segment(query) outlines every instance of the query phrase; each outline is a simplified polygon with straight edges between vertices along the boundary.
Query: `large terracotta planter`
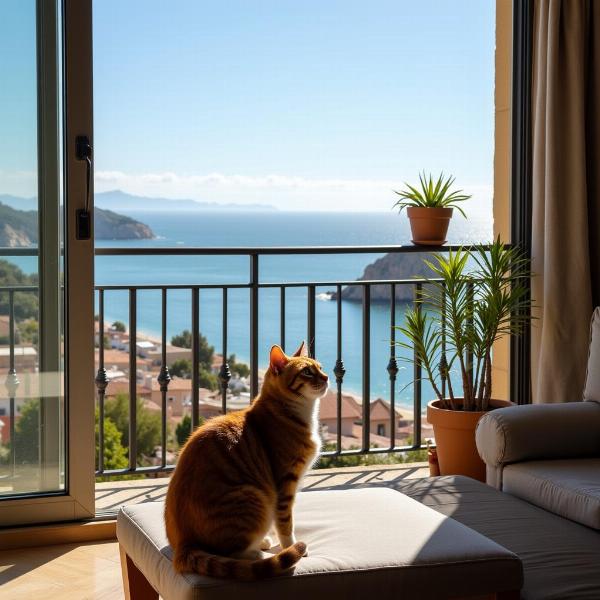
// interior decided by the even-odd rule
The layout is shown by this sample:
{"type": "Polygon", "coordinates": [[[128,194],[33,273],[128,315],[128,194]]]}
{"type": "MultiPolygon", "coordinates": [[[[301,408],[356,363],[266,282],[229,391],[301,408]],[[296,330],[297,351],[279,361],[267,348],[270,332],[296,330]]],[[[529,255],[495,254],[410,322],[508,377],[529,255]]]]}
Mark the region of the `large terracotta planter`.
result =
{"type": "Polygon", "coordinates": [[[408,207],[406,210],[410,223],[413,243],[419,245],[440,245],[446,242],[446,237],[449,225],[453,212],[453,208],[438,208],[408,207]]]}
{"type": "MultiPolygon", "coordinates": [[[[480,418],[486,412],[472,412],[443,409],[439,407],[439,399],[428,403],[427,409],[427,420],[433,427],[439,465],[440,475],[464,475],[485,482],[485,465],[477,452],[475,440],[475,428],[480,418]]],[[[490,400],[491,409],[513,406],[513,402],[502,400],[490,400]]]]}

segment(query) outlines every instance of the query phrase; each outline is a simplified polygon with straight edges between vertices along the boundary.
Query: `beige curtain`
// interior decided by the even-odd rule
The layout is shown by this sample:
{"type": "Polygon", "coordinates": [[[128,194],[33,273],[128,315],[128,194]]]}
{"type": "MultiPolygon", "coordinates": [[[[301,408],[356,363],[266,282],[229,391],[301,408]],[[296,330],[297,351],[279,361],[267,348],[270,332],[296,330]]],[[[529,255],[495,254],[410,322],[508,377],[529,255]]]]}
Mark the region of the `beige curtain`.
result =
{"type": "Polygon", "coordinates": [[[533,293],[538,319],[532,330],[532,388],[534,402],[565,402],[581,400],[586,367],[589,323],[593,306],[600,304],[600,120],[600,0],[536,0],[534,16],[533,94],[533,213],[532,217],[533,293]]]}

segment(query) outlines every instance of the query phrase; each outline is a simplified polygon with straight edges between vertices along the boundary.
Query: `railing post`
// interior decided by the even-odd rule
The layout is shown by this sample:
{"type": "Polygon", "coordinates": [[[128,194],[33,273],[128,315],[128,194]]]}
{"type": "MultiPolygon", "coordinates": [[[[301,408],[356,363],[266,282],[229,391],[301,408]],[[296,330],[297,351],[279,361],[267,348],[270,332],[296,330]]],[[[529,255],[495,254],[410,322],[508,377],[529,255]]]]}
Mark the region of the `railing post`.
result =
{"type": "Polygon", "coordinates": [[[307,303],[307,344],[308,354],[311,358],[315,358],[315,332],[316,328],[315,323],[316,314],[315,297],[315,285],[309,285],[307,289],[308,298],[307,303]]]}
{"type": "Polygon", "coordinates": [[[258,367],[259,355],[258,351],[259,335],[259,256],[257,252],[250,253],[250,357],[251,383],[251,402],[258,393],[258,367]]]}
{"type": "Polygon", "coordinates": [[[362,309],[363,315],[363,328],[362,351],[363,355],[362,368],[362,398],[363,420],[363,452],[368,452],[370,447],[370,322],[371,292],[370,285],[366,283],[363,287],[362,309]]]}
{"type": "Polygon", "coordinates": [[[336,445],[336,451],[339,453],[342,449],[342,433],[341,429],[342,417],[342,391],[343,379],[346,371],[342,357],[342,286],[338,284],[336,289],[337,315],[337,357],[334,369],[334,374],[336,378],[337,390],[336,412],[337,418],[336,445]]]}
{"type": "Polygon", "coordinates": [[[161,394],[161,466],[166,467],[167,438],[167,398],[168,386],[171,380],[171,377],[167,363],[167,289],[162,287],[161,310],[162,314],[161,333],[161,368],[157,380],[161,394]]]}
{"type": "Polygon", "coordinates": [[[285,353],[286,331],[286,290],[284,286],[281,286],[280,291],[280,345],[282,349],[285,353]]]}
{"type": "MultiPolygon", "coordinates": [[[[413,400],[414,426],[414,434],[413,446],[418,449],[421,445],[421,432],[422,392],[422,366],[415,349],[413,358],[414,368],[414,396],[413,400]]],[[[422,283],[415,283],[415,304],[416,310],[421,311],[422,287],[422,283]]]]}
{"type": "Polygon", "coordinates": [[[395,354],[396,328],[396,288],[395,284],[391,284],[390,326],[391,332],[390,358],[388,363],[387,370],[390,381],[390,424],[391,428],[390,435],[390,449],[395,448],[396,442],[396,426],[395,403],[395,384],[398,371],[399,371],[395,354]]]}
{"type": "Polygon", "coordinates": [[[128,445],[129,461],[129,469],[135,472],[137,464],[137,355],[136,351],[137,329],[137,290],[131,287],[129,290],[129,427],[128,431],[129,435],[128,445]]]}
{"type": "Polygon", "coordinates": [[[14,304],[14,293],[11,289],[9,292],[9,368],[5,383],[9,398],[10,438],[10,466],[11,476],[14,477],[16,470],[16,458],[15,447],[16,443],[15,434],[15,397],[20,383],[16,373],[15,362],[15,327],[14,304]]]}
{"type": "Polygon", "coordinates": [[[104,289],[99,289],[99,319],[98,323],[99,329],[98,339],[99,353],[98,370],[95,378],[95,382],[98,394],[98,440],[99,444],[98,457],[98,469],[97,474],[101,474],[104,470],[104,434],[105,394],[107,386],[109,382],[104,361],[104,289]]]}
{"type": "Polygon", "coordinates": [[[191,419],[192,423],[191,430],[194,431],[199,424],[199,333],[199,288],[192,288],[192,298],[191,307],[192,313],[191,317],[192,327],[192,372],[191,376],[192,380],[192,411],[191,419]]]}
{"type": "Polygon", "coordinates": [[[223,320],[222,329],[222,345],[223,359],[219,374],[219,379],[222,392],[222,414],[226,414],[227,410],[227,391],[230,379],[231,379],[231,374],[227,360],[227,341],[228,297],[228,292],[227,288],[223,288],[222,294],[222,316],[223,320]]]}

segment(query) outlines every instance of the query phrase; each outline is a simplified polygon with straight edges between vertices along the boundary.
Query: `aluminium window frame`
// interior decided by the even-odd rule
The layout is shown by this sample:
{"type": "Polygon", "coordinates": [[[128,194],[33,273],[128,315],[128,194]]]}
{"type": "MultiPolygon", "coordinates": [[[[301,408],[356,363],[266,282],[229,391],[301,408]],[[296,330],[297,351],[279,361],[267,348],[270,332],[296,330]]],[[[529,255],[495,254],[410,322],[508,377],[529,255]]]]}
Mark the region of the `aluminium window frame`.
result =
{"type": "MultiPolygon", "coordinates": [[[[532,68],[533,46],[533,0],[513,0],[512,88],[511,125],[511,188],[510,213],[511,243],[521,248],[526,258],[530,259],[532,250],[532,135],[532,68]]],[[[510,399],[517,404],[530,404],[532,399],[531,382],[531,327],[527,326],[521,337],[510,336],[510,399]]]]}
{"type": "MultiPolygon", "coordinates": [[[[38,61],[38,171],[40,179],[40,191],[43,195],[40,218],[48,220],[40,225],[51,227],[56,231],[45,231],[51,238],[48,254],[40,250],[39,265],[46,270],[40,278],[41,283],[59,272],[56,246],[60,218],[58,184],[58,149],[62,149],[63,159],[65,276],[63,314],[59,307],[57,282],[49,282],[48,306],[42,308],[41,319],[64,319],[65,410],[64,414],[65,490],[16,495],[0,499],[0,527],[88,519],[95,517],[94,370],[94,249],[93,236],[88,240],[75,240],[75,212],[85,207],[86,191],[86,168],[75,156],[75,137],[84,133],[92,140],[92,0],[36,0],[38,61]],[[51,121],[58,117],[59,67],[63,73],[63,142],[57,139],[59,129],[51,121]],[[59,9],[62,8],[62,37],[59,30],[59,9]],[[63,44],[62,65],[58,60],[61,40],[63,44]]],[[[40,342],[49,348],[51,367],[56,367],[56,331],[51,332],[49,336],[40,342]]],[[[49,441],[48,449],[56,455],[57,445],[55,439],[49,441]]],[[[58,420],[52,416],[52,427],[58,427],[58,420]]]]}

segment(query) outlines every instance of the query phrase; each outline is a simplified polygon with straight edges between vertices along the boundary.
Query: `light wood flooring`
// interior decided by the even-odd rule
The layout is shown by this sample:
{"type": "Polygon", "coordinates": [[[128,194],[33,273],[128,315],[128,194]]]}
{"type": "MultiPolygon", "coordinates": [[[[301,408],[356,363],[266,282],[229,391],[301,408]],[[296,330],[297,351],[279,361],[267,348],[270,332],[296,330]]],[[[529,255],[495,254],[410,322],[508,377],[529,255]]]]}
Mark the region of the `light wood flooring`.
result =
{"type": "Polygon", "coordinates": [[[0,600],[34,600],[42,599],[65,600],[122,600],[124,596],[122,587],[118,545],[116,541],[76,545],[72,544],[0,551],[0,600]]]}

